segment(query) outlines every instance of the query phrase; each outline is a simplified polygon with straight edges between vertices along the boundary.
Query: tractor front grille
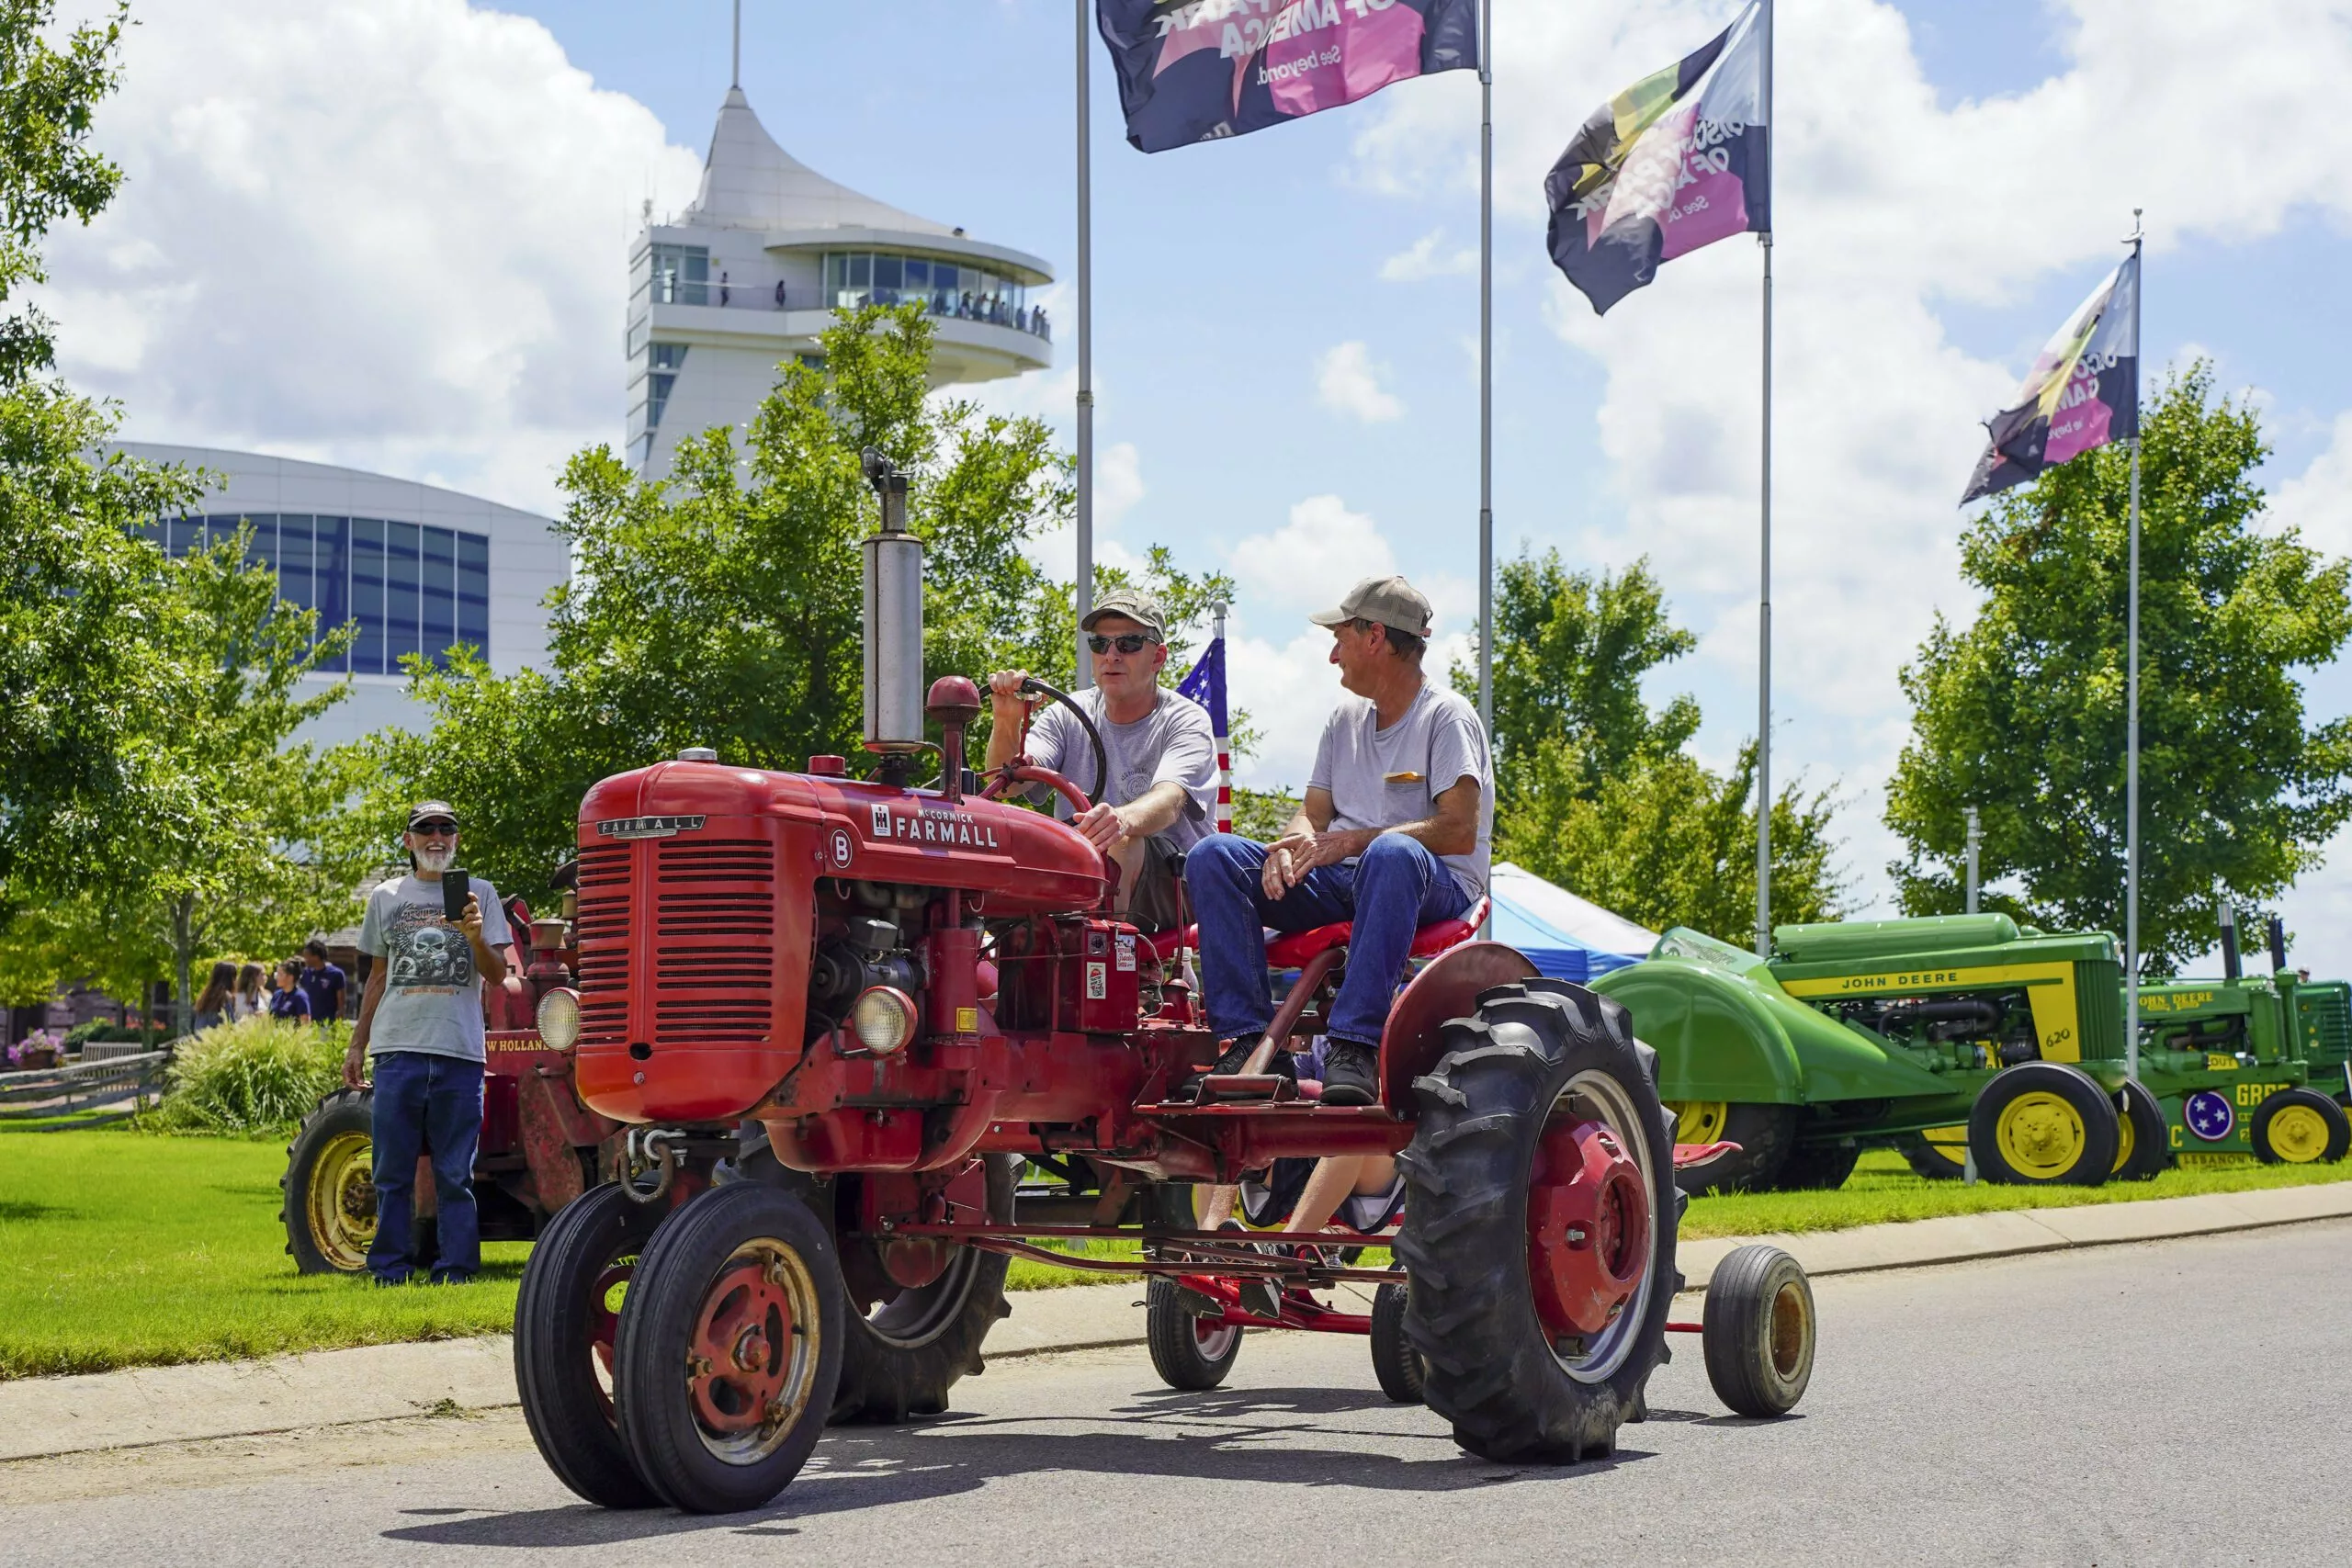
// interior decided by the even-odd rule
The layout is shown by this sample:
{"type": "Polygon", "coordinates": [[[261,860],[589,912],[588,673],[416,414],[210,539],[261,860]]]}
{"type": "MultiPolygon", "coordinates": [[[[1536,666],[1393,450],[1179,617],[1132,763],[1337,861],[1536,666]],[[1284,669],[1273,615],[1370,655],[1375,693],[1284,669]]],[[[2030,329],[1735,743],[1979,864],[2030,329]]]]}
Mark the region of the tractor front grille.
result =
{"type": "Polygon", "coordinates": [[[578,977],[581,998],[582,1045],[617,1048],[627,1044],[628,1018],[628,964],[630,846],[624,843],[590,848],[582,852],[574,932],[579,950],[578,977]]]}
{"type": "Polygon", "coordinates": [[[655,1038],[699,1045],[757,1044],[769,1033],[775,1002],[775,852],[772,843],[757,840],[669,840],[657,844],[653,963],[655,1038]]]}

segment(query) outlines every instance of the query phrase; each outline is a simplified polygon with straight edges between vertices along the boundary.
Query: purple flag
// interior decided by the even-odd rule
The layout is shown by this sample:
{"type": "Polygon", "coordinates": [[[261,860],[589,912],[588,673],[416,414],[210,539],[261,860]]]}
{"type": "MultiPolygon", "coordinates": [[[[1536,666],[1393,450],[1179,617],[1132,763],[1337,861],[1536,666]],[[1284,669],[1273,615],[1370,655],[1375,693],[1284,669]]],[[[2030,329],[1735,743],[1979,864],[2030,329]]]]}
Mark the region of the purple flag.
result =
{"type": "Polygon", "coordinates": [[[2081,453],[2138,434],[2137,298],[2140,261],[2135,252],[2110,274],[2044,346],[2020,388],[2018,400],[1986,423],[1990,440],[1962,504],[2027,481],[2081,453]]]}
{"type": "Polygon", "coordinates": [[[1635,84],[1592,113],[1544,181],[1550,212],[1549,248],[1555,263],[1600,313],[1654,279],[1658,265],[1738,232],[1770,231],[1769,159],[1764,85],[1769,0],[1753,0],[1731,26],[1698,51],[1635,84]]]}
{"type": "Polygon", "coordinates": [[[1147,152],[1238,135],[1359,100],[1395,82],[1448,70],[1477,68],[1477,0],[1098,0],[1098,26],[1115,66],[1131,144],[1147,152]]]}

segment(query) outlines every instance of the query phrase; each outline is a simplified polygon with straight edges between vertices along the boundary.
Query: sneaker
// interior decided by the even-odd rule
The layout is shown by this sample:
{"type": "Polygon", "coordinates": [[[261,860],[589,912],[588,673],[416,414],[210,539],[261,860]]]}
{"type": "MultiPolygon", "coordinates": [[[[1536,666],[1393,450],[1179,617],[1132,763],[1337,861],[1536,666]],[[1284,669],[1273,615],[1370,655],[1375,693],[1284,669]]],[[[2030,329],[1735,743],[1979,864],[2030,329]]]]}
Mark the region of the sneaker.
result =
{"type": "Polygon", "coordinates": [[[1378,1101],[1377,1048],[1354,1042],[1335,1039],[1329,1043],[1325,1065],[1321,1104],[1347,1107],[1373,1105],[1378,1101]]]}
{"type": "Polygon", "coordinates": [[[1173,1099],[1196,1103],[1204,1090],[1207,1077],[1231,1075],[1240,1071],[1263,1037],[1261,1032],[1249,1032],[1236,1038],[1210,1067],[1188,1078],[1173,1099]]]}

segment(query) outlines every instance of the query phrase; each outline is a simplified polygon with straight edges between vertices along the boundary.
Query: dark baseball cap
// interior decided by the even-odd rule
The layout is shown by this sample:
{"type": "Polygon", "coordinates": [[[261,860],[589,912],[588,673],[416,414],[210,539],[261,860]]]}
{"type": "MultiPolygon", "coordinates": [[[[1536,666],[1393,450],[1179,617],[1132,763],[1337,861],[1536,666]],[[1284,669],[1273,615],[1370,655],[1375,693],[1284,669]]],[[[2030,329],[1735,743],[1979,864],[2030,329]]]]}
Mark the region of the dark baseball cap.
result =
{"type": "Polygon", "coordinates": [[[1080,629],[1091,632],[1099,619],[1115,614],[1135,622],[1158,640],[1165,641],[1165,615],[1158,601],[1148,593],[1135,590],[1118,589],[1102,595],[1081,620],[1080,629]]]}
{"type": "Polygon", "coordinates": [[[454,827],[458,825],[458,816],[453,807],[445,801],[430,800],[415,804],[409,809],[407,829],[413,831],[426,821],[447,820],[454,827]]]}
{"type": "Polygon", "coordinates": [[[1420,638],[1429,638],[1431,628],[1431,603],[1399,575],[1361,579],[1335,609],[1310,615],[1311,622],[1331,628],[1359,620],[1376,623],[1420,638]]]}

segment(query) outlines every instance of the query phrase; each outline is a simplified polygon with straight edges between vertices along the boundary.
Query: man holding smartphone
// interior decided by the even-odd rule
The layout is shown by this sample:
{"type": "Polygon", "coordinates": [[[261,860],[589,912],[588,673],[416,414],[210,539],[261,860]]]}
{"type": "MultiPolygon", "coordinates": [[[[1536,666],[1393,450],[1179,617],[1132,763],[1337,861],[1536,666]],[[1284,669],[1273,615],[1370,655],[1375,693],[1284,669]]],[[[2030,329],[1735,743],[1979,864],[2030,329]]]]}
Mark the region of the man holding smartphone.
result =
{"type": "Polygon", "coordinates": [[[345,1067],[345,1084],[358,1088],[373,1058],[373,1174],[377,1195],[377,1230],[368,1256],[368,1269],[379,1284],[403,1284],[416,1272],[410,1256],[415,1170],[420,1155],[430,1155],[438,1217],[438,1254],[429,1268],[435,1283],[462,1283],[480,1269],[480,1236],[470,1176],[481,1127],[485,1037],[481,985],[503,982],[507,968],[500,951],[512,935],[492,885],[456,869],[457,814],[445,801],[425,801],[412,807],[404,838],[413,871],[369,894],[357,946],[373,959],[345,1067]]]}

